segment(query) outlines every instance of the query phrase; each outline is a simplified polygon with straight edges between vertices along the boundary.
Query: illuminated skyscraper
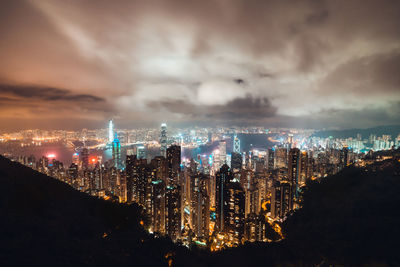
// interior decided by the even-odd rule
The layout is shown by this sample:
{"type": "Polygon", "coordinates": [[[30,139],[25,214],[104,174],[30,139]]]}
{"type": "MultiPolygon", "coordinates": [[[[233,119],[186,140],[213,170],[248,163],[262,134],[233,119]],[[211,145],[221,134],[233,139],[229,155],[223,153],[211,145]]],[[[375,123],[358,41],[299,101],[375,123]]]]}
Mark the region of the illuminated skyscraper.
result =
{"type": "Polygon", "coordinates": [[[165,185],[163,181],[161,180],[156,180],[151,182],[151,221],[152,231],[155,232],[162,233],[162,235],[165,231],[165,185]]]}
{"type": "Polygon", "coordinates": [[[234,244],[242,244],[244,235],[245,211],[245,194],[239,182],[228,182],[224,191],[224,200],[223,204],[224,214],[224,232],[228,234],[229,241],[234,244]]]}
{"type": "Polygon", "coordinates": [[[275,151],[275,168],[286,168],[287,166],[287,149],[285,148],[277,148],[275,151]]]}
{"type": "Polygon", "coordinates": [[[74,163],[73,162],[67,171],[68,178],[70,182],[70,183],[75,189],[79,189],[78,172],[78,165],[74,163]]]}
{"type": "Polygon", "coordinates": [[[343,168],[347,166],[348,162],[348,157],[349,151],[348,147],[343,147],[340,151],[339,162],[340,168],[343,168]]]}
{"type": "Polygon", "coordinates": [[[231,166],[232,170],[237,171],[241,170],[242,166],[242,155],[239,153],[233,152],[231,156],[231,166]]]}
{"type": "Polygon", "coordinates": [[[162,156],[166,157],[167,143],[167,127],[166,123],[162,123],[161,125],[160,142],[161,148],[160,146],[161,154],[162,156]]]}
{"type": "Polygon", "coordinates": [[[272,188],[271,193],[271,214],[272,218],[274,218],[278,217],[283,218],[289,211],[293,210],[293,195],[292,191],[294,187],[293,188],[290,182],[284,181],[280,182],[276,181],[272,188]]]}
{"type": "Polygon", "coordinates": [[[118,169],[120,169],[122,168],[121,153],[121,146],[119,140],[117,136],[117,133],[115,133],[115,137],[112,143],[112,155],[114,163],[114,167],[118,169]]]}
{"type": "Polygon", "coordinates": [[[114,140],[114,128],[113,121],[112,119],[109,121],[108,134],[109,143],[112,143],[114,140]]]}
{"type": "Polygon", "coordinates": [[[299,186],[300,172],[300,150],[297,148],[293,148],[289,150],[288,170],[288,178],[291,183],[293,187],[293,193],[296,198],[298,197],[299,186]]]}
{"type": "Polygon", "coordinates": [[[299,183],[300,185],[304,185],[308,177],[308,170],[309,172],[308,163],[309,161],[307,152],[306,151],[302,151],[300,155],[300,174],[299,183]]]}
{"type": "Polygon", "coordinates": [[[224,230],[224,202],[226,202],[226,193],[225,193],[227,184],[233,179],[233,176],[231,171],[227,165],[225,163],[220,169],[217,173],[216,176],[216,182],[215,191],[216,189],[215,200],[216,222],[216,227],[219,232],[223,232],[224,230]]]}
{"type": "Polygon", "coordinates": [[[190,187],[191,219],[193,227],[194,232],[198,238],[207,239],[209,234],[210,212],[210,199],[207,193],[207,189],[209,184],[209,178],[205,175],[198,172],[194,172],[190,177],[190,187]]]}
{"type": "Polygon", "coordinates": [[[168,168],[168,174],[167,185],[171,186],[173,185],[177,185],[179,182],[179,178],[181,159],[181,147],[176,145],[173,145],[168,148],[166,152],[168,168]]]}
{"type": "Polygon", "coordinates": [[[241,154],[240,153],[240,141],[238,137],[237,136],[236,134],[234,137],[234,141],[233,152],[241,154]]]}
{"type": "Polygon", "coordinates": [[[275,149],[268,149],[268,155],[267,164],[267,168],[268,170],[272,170],[274,169],[275,155],[275,149]]]}
{"type": "Polygon", "coordinates": [[[83,148],[81,152],[82,168],[83,170],[87,170],[89,165],[89,152],[87,148],[83,148]]]}
{"type": "Polygon", "coordinates": [[[226,141],[224,140],[219,142],[220,159],[220,163],[221,165],[226,164],[226,141]]]}
{"type": "Polygon", "coordinates": [[[180,191],[179,187],[173,186],[166,186],[165,200],[166,198],[165,204],[166,208],[165,209],[165,229],[168,236],[174,241],[180,238],[181,230],[181,198],[180,191]]]}

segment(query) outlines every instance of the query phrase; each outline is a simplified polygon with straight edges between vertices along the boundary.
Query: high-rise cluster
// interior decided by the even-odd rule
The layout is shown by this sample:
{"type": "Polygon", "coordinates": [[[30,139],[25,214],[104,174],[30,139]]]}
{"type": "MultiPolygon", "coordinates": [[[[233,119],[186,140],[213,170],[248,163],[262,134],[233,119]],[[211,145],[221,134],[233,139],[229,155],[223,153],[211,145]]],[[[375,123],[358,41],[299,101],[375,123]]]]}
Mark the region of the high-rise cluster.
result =
{"type": "MultiPolygon", "coordinates": [[[[18,157],[20,162],[65,182],[77,189],[95,196],[122,202],[136,203],[142,207],[146,218],[144,227],[156,235],[165,235],[186,245],[195,244],[215,250],[242,244],[247,241],[270,241],[280,237],[280,224],[292,212],[301,206],[303,189],[309,180],[321,179],[338,171],[358,160],[357,164],[366,164],[367,161],[360,161],[361,156],[350,147],[329,139],[322,146],[316,138],[300,139],[290,133],[279,142],[275,140],[272,146],[256,149],[241,141],[236,131],[226,132],[204,131],[204,144],[213,151],[188,157],[184,149],[196,147],[192,151],[200,151],[196,145],[201,138],[196,137],[197,132],[191,129],[185,137],[179,132],[174,136],[167,136],[167,127],[164,123],[148,144],[141,142],[131,143],[132,138],[122,134],[117,136],[112,120],[107,131],[107,148],[112,154],[112,159],[103,161],[91,148],[85,146],[72,155],[72,164],[67,168],[51,154],[37,160],[33,157],[18,157]],[[114,134],[110,143],[108,133],[114,134]]],[[[89,130],[84,136],[90,136],[89,130]]]]}

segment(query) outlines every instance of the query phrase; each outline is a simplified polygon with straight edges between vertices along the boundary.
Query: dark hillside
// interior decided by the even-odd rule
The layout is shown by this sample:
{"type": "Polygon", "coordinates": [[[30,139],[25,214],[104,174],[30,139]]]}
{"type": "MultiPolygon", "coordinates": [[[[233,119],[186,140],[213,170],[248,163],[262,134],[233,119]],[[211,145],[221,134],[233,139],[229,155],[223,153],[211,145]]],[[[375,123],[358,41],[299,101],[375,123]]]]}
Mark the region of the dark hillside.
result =
{"type": "Polygon", "coordinates": [[[96,266],[124,266],[134,264],[134,266],[168,266],[164,255],[176,247],[168,240],[153,239],[140,227],[141,210],[135,205],[123,205],[98,199],[77,191],[65,184],[0,156],[0,209],[1,213],[0,228],[0,266],[75,266],[79,265],[96,266]]]}

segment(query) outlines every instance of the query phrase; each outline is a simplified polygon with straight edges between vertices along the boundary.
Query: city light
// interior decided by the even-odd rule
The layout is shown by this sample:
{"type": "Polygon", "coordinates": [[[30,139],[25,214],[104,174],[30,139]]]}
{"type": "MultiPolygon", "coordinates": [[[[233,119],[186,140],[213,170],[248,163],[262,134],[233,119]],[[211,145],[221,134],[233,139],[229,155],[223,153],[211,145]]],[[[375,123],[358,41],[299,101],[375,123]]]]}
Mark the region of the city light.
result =
{"type": "MultiPolygon", "coordinates": [[[[386,151],[400,146],[400,135],[392,136],[387,135],[350,138],[318,137],[310,130],[291,130],[269,129],[267,134],[264,128],[255,129],[253,134],[245,127],[235,129],[233,136],[227,133],[233,130],[229,128],[207,129],[181,129],[167,128],[163,123],[160,129],[148,130],[118,130],[118,135],[111,120],[106,130],[85,130],[85,143],[83,147],[79,141],[82,136],[80,132],[47,132],[48,138],[39,132],[41,142],[62,142],[70,152],[72,165],[55,160],[56,156],[54,152],[47,153],[45,157],[20,156],[17,160],[30,167],[67,183],[76,189],[105,200],[126,203],[136,203],[142,206],[147,217],[152,219],[147,226],[142,220],[141,224],[149,233],[167,235],[175,242],[180,242],[188,248],[192,244],[215,251],[238,246],[247,242],[273,242],[266,234],[267,225],[274,231],[278,240],[285,238],[280,225],[293,212],[302,206],[301,193],[308,180],[320,181],[350,166],[366,166],[377,161],[389,160],[390,155],[371,160],[365,157],[373,151],[386,151]],[[210,145],[210,133],[214,142],[210,145]],[[113,133],[111,144],[110,139],[111,129],[113,133]]],[[[33,151],[44,144],[24,139],[24,134],[11,133],[3,135],[2,139],[8,141],[7,136],[13,136],[15,145],[20,151],[29,150],[33,151]]]]}

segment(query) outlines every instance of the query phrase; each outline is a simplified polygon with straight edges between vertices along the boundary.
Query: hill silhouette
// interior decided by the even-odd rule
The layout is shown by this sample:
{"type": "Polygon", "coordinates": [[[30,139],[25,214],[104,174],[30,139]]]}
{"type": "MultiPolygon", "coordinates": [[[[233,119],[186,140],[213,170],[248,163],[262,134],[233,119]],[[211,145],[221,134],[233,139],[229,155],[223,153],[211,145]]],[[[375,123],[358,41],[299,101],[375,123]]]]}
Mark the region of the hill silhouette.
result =
{"type": "Polygon", "coordinates": [[[400,264],[400,256],[397,252],[397,244],[400,239],[398,203],[400,203],[400,172],[399,151],[390,153],[398,155],[393,159],[375,163],[365,168],[349,167],[335,175],[324,179],[320,182],[309,182],[303,194],[303,208],[297,211],[286,220],[282,226],[285,238],[282,242],[264,243],[253,243],[215,253],[195,248],[190,250],[172,243],[168,238],[155,238],[142,229],[139,223],[142,217],[142,211],[138,206],[115,203],[98,199],[77,191],[65,184],[0,156],[0,266],[168,266],[168,260],[172,258],[172,266],[327,266],[331,265],[352,266],[395,266],[400,264]]]}
{"type": "Polygon", "coordinates": [[[182,248],[175,245],[168,239],[159,238],[155,239],[145,232],[139,223],[142,217],[141,210],[138,206],[115,203],[99,199],[77,191],[68,185],[0,156],[0,266],[168,266],[165,256],[168,252],[174,251],[179,253],[182,248]]]}
{"type": "Polygon", "coordinates": [[[371,128],[361,129],[353,129],[331,130],[325,130],[319,131],[314,133],[313,136],[323,138],[327,138],[331,136],[334,138],[348,138],[352,137],[355,138],[360,133],[363,139],[367,139],[371,134],[378,136],[386,135],[386,134],[390,135],[394,138],[396,138],[399,133],[400,135],[400,125],[391,125],[389,126],[380,126],[371,128]]]}

